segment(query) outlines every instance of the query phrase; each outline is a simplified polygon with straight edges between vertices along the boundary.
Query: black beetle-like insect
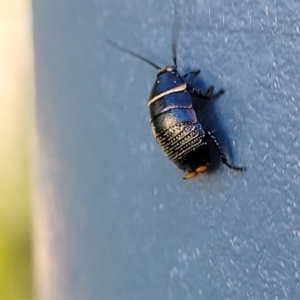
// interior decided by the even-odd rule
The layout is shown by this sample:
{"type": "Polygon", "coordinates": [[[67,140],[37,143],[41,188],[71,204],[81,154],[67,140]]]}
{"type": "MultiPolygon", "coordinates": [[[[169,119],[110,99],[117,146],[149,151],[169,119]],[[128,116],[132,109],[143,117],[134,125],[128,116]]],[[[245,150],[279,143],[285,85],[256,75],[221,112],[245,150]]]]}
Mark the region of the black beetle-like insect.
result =
{"type": "Polygon", "coordinates": [[[223,88],[213,94],[214,87],[210,86],[205,92],[188,84],[185,79],[189,74],[198,75],[201,70],[196,70],[188,73],[181,77],[177,71],[176,47],[173,36],[172,47],[173,61],[174,65],[161,68],[154,63],[144,57],[133,52],[106,38],[107,42],[114,47],[135,57],[147,63],[158,70],[156,80],[152,89],[148,103],[152,128],[155,139],[166,155],[181,169],[188,172],[183,179],[190,179],[205,171],[211,161],[209,148],[207,142],[208,140],[212,140],[219,154],[222,163],[234,170],[240,171],[244,171],[245,167],[239,167],[231,165],[228,161],[216,137],[210,132],[202,128],[201,124],[198,122],[194,108],[193,108],[191,96],[206,100],[211,100],[216,99],[224,93],[223,88]]]}

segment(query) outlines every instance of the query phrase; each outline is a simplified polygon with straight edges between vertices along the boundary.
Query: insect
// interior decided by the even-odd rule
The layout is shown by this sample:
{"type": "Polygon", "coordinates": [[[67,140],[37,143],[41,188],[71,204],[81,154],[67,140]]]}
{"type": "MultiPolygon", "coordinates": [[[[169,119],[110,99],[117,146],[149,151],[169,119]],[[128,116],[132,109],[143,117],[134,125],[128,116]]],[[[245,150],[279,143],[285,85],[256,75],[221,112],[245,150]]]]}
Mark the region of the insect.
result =
{"type": "Polygon", "coordinates": [[[223,150],[216,137],[209,131],[203,128],[198,120],[192,104],[192,96],[205,100],[213,100],[218,98],[225,92],[222,88],[214,94],[214,86],[209,86],[207,90],[203,91],[196,87],[189,85],[185,80],[188,75],[198,75],[201,70],[196,70],[188,73],[181,77],[177,70],[177,60],[175,39],[173,32],[172,45],[173,66],[160,67],[146,58],[118,44],[110,39],[106,38],[106,40],[110,45],[139,59],[154,67],[157,71],[156,79],[148,101],[148,106],[150,114],[150,122],[155,139],[167,157],[177,165],[181,169],[188,172],[183,179],[190,179],[207,170],[211,160],[210,152],[207,141],[211,140],[214,144],[217,150],[222,163],[231,169],[244,172],[245,168],[232,165],[229,163],[223,150]]]}

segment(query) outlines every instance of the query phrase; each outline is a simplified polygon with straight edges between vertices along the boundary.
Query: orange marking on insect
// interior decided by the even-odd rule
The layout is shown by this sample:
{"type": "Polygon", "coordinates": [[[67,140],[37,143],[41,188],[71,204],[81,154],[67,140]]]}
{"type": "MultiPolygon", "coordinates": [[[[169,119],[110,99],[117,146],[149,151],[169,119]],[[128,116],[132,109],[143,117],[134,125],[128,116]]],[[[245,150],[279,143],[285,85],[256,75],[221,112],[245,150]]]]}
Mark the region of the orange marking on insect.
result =
{"type": "Polygon", "coordinates": [[[191,179],[197,176],[199,174],[197,173],[202,173],[207,170],[208,166],[209,165],[204,165],[199,167],[194,171],[192,171],[185,175],[186,176],[182,179],[191,179]]]}
{"type": "Polygon", "coordinates": [[[188,175],[187,173],[183,179],[191,179],[197,176],[199,174],[195,171],[191,171],[193,172],[189,172],[188,175]]]}
{"type": "Polygon", "coordinates": [[[204,173],[202,172],[206,171],[208,166],[206,165],[204,165],[199,167],[196,169],[197,174],[198,173],[204,173]]]}

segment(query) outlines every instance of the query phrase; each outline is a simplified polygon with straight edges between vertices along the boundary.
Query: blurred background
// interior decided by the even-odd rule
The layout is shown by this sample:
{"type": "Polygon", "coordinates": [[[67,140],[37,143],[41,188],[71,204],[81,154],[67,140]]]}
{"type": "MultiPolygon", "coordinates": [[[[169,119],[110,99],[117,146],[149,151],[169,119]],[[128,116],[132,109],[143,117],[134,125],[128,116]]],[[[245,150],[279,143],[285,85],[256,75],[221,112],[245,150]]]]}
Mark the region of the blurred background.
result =
{"type": "Polygon", "coordinates": [[[0,0],[0,207],[0,299],[4,300],[17,299],[32,299],[32,285],[31,222],[30,213],[31,209],[30,198],[30,186],[31,178],[30,169],[33,145],[32,115],[33,111],[33,75],[31,29],[31,4],[29,0],[0,0]]]}

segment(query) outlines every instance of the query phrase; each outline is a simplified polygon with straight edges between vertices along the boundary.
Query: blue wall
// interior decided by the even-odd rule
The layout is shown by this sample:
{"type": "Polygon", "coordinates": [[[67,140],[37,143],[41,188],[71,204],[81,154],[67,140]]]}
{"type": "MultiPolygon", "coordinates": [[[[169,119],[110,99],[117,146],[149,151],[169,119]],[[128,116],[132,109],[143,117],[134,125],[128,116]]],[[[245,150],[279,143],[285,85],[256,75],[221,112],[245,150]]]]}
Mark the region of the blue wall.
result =
{"type": "MultiPolygon", "coordinates": [[[[178,44],[178,68],[182,74],[192,69],[201,68],[201,75],[196,83],[203,87],[213,84],[217,88],[224,88],[226,93],[200,116],[208,130],[218,129],[216,134],[234,163],[248,167],[245,173],[234,172],[216,161],[212,170],[189,181],[182,180],[184,173],[175,167],[162,153],[152,136],[148,118],[147,101],[155,76],[155,69],[103,43],[103,37],[107,36],[161,65],[171,64],[172,1],[96,0],[92,1],[74,0],[34,0],[33,6],[37,97],[37,130],[39,145],[40,210],[46,227],[52,234],[45,234],[50,263],[45,272],[52,270],[46,283],[38,278],[40,296],[45,299],[81,299],[142,300],[165,299],[299,299],[300,291],[300,143],[299,133],[300,61],[300,3],[296,0],[288,1],[210,1],[206,0],[182,1],[176,5],[182,23],[178,44]]],[[[42,250],[37,246],[37,254],[42,250]]]]}

